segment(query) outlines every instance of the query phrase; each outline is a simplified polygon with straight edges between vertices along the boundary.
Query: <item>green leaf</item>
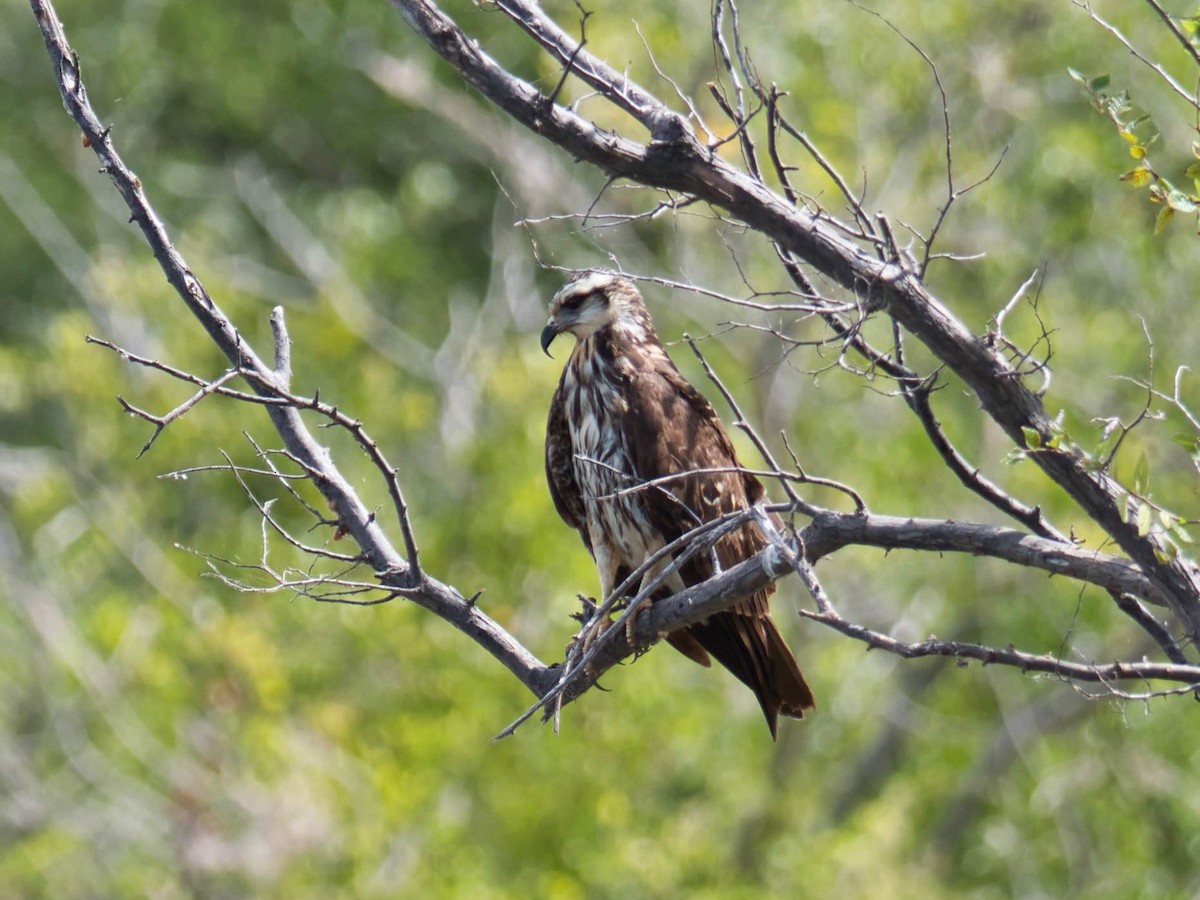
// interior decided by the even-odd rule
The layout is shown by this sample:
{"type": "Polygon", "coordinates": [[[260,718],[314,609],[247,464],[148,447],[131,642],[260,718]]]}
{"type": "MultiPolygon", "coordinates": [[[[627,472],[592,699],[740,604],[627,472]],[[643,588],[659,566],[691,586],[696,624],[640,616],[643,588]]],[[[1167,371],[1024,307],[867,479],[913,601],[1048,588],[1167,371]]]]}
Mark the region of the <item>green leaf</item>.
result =
{"type": "Polygon", "coordinates": [[[1136,517],[1137,532],[1139,536],[1144,537],[1149,534],[1152,522],[1152,509],[1147,503],[1143,503],[1138,506],[1136,517]]]}
{"type": "Polygon", "coordinates": [[[1145,186],[1151,182],[1152,178],[1152,174],[1150,170],[1144,167],[1139,167],[1122,174],[1119,180],[1128,183],[1130,186],[1138,188],[1145,186]]]}
{"type": "Polygon", "coordinates": [[[1090,90],[1089,79],[1076,69],[1068,67],[1067,71],[1072,79],[1082,86],[1090,90]]]}
{"type": "Polygon", "coordinates": [[[1200,208],[1194,200],[1182,192],[1177,190],[1173,190],[1168,193],[1167,202],[1169,207],[1173,210],[1187,214],[1194,214],[1200,208]]]}
{"type": "Polygon", "coordinates": [[[1169,206],[1164,206],[1160,211],[1156,219],[1154,230],[1154,234],[1157,235],[1161,233],[1174,216],[1174,210],[1169,206]]]}
{"type": "MultiPolygon", "coordinates": [[[[1120,121],[1124,115],[1134,108],[1128,90],[1126,90],[1114,96],[1108,98],[1108,108],[1115,121],[1120,121]]],[[[1146,144],[1153,140],[1152,137],[1146,144]]]]}
{"type": "Polygon", "coordinates": [[[1139,457],[1135,467],[1133,477],[1134,493],[1143,495],[1148,492],[1150,480],[1150,469],[1148,457],[1144,451],[1139,457]]]}
{"type": "Polygon", "coordinates": [[[1107,87],[1111,83],[1111,78],[1109,74],[1105,73],[1095,77],[1088,84],[1090,90],[1097,93],[1107,87]]]}
{"type": "Polygon", "coordinates": [[[1039,449],[1042,445],[1042,436],[1036,429],[1026,426],[1022,426],[1022,432],[1026,446],[1032,449],[1039,449]]]}
{"type": "Polygon", "coordinates": [[[1176,433],[1170,437],[1173,442],[1191,452],[1200,450],[1200,436],[1194,435],[1187,433],[1176,433]]]}

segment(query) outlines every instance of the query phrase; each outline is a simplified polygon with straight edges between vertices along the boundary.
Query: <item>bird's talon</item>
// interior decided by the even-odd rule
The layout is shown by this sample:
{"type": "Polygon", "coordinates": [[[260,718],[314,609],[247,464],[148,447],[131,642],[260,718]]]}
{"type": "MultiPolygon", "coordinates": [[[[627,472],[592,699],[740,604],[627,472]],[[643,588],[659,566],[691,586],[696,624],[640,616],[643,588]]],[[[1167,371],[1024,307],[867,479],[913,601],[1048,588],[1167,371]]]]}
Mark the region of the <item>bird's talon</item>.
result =
{"type": "Polygon", "coordinates": [[[637,624],[639,618],[647,612],[647,607],[643,605],[635,609],[631,614],[626,617],[625,624],[625,634],[627,642],[630,646],[635,648],[636,655],[640,656],[644,649],[639,643],[636,638],[637,624]]]}
{"type": "Polygon", "coordinates": [[[596,601],[592,598],[578,592],[577,597],[581,607],[579,611],[571,614],[572,618],[581,623],[585,623],[589,621],[593,618],[598,607],[596,601]]]}

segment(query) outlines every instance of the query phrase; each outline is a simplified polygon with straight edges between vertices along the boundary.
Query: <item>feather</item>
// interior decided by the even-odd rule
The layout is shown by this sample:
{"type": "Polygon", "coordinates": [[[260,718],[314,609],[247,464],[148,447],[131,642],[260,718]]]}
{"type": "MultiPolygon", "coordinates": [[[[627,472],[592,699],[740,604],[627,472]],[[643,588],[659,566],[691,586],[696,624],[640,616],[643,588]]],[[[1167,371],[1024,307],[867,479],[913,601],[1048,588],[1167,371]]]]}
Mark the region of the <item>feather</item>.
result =
{"type": "MultiPolygon", "coordinates": [[[[632,282],[610,273],[589,272],[569,283],[555,296],[542,340],[544,350],[558,333],[568,331],[577,339],[551,404],[547,428],[546,467],[552,498],[561,517],[579,532],[600,569],[602,591],[608,592],[653,552],[705,522],[749,507],[766,496],[761,481],[740,466],[732,441],[710,403],[683,377],[658,339],[646,307],[632,282]],[[667,479],[639,490],[637,485],[667,479]]],[[[671,645],[701,665],[709,665],[710,654],[755,693],[774,738],[779,714],[798,718],[814,706],[813,697],[795,659],[768,614],[772,586],[730,608],[667,638],[671,645]]],[[[756,525],[749,523],[717,541],[713,551],[720,568],[728,568],[760,551],[767,543],[756,525]]],[[[678,580],[659,589],[656,599],[714,576],[712,554],[696,554],[680,568],[678,580]]]]}

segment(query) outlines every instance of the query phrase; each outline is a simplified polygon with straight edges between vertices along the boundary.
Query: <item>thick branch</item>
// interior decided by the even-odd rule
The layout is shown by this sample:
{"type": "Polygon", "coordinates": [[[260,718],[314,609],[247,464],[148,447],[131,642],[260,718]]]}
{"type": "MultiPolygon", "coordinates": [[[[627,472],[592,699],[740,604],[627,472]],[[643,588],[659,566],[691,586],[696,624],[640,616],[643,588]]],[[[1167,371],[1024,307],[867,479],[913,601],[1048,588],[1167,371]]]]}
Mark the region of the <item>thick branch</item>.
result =
{"type": "MultiPolygon", "coordinates": [[[[54,7],[48,0],[30,0],[43,34],[65,107],[80,128],[125,201],[171,285],[217,345],[259,396],[285,401],[264,404],[289,453],[301,464],[330,504],[384,584],[450,622],[485,648],[537,695],[544,691],[546,667],[500,626],[452,588],[424,575],[414,580],[414,567],[393,547],[373,513],[368,510],[335,465],[327,449],[316,442],[287,393],[287,355],[280,345],[275,348],[281,366],[278,373],[259,358],[210,296],[172,244],[166,230],[145,196],[141,182],[120,159],[108,129],[103,127],[90,104],[81,76],[78,57],[68,44],[54,7]]],[[[277,339],[286,341],[277,328],[277,339]]]]}
{"type": "MultiPolygon", "coordinates": [[[[967,333],[907,272],[894,265],[881,267],[808,214],[786,203],[697,146],[680,117],[663,109],[650,116],[656,140],[646,147],[604,132],[569,111],[545,101],[534,89],[503,72],[430,3],[396,1],[411,23],[483,90],[538,132],[617,173],[655,184],[678,184],[732,210],[788,246],[829,268],[830,273],[866,296],[900,308],[911,302],[916,322],[929,321],[930,346],[941,346],[971,372],[985,369],[995,375],[998,408],[1015,403],[1026,417],[1042,415],[1040,401],[1004,372],[1005,361],[967,333]]],[[[281,316],[275,323],[276,367],[267,365],[242,338],[175,249],[137,179],[119,157],[110,136],[90,107],[75,56],[48,0],[30,0],[51,57],[64,103],[120,192],[172,286],[266,408],[290,455],[311,477],[361,549],[383,587],[409,599],[456,626],[496,658],[538,697],[545,697],[560,681],[557,667],[547,667],[453,587],[435,580],[415,567],[415,544],[408,540],[410,559],[400,554],[301,419],[302,408],[325,406],[290,395],[288,343],[281,316]]],[[[1071,544],[990,526],[818,511],[799,537],[806,558],[812,562],[848,544],[986,555],[1078,579],[1153,602],[1179,604],[1179,596],[1157,563],[1147,568],[1116,557],[1085,551],[1071,544]]],[[[711,580],[651,606],[637,621],[630,640],[622,631],[587,673],[564,692],[565,701],[582,694],[601,672],[672,632],[727,608],[793,570],[795,560],[775,545],[711,580]]],[[[1190,684],[1200,680],[1200,667],[1131,662],[1100,668],[1081,664],[1045,670],[1083,679],[1157,678],[1190,684]]],[[[1039,658],[994,652],[994,661],[1035,669],[1039,658]]],[[[403,529],[408,523],[396,481],[396,501],[403,529]]],[[[343,417],[337,422],[358,435],[356,423],[343,417]]],[[[381,469],[389,468],[380,453],[371,457],[381,469]]],[[[591,76],[604,81],[607,70],[597,67],[591,76]]],[[[540,15],[535,5],[521,7],[540,15]]],[[[587,61],[585,53],[568,56],[587,61]]]]}
{"type": "MultiPolygon", "coordinates": [[[[245,341],[187,265],[170,240],[165,227],[147,199],[141,182],[118,155],[109,129],[102,126],[91,106],[81,77],[78,57],[68,44],[54,7],[46,0],[31,0],[57,79],[64,105],[81,130],[123,199],[171,285],[231,364],[242,373],[254,391],[261,396],[272,396],[279,388],[276,374],[245,341]]],[[[291,452],[309,468],[325,475],[318,485],[368,556],[371,563],[378,570],[406,570],[409,564],[390,546],[378,524],[329,460],[328,455],[305,428],[296,409],[275,405],[266,407],[269,415],[291,452]]]]}
{"type": "MultiPolygon", "coordinates": [[[[983,555],[1079,579],[1110,590],[1134,594],[1162,604],[1155,585],[1127,560],[1005,528],[976,524],[859,514],[823,512],[799,533],[799,543],[810,563],[850,545],[983,555]]],[[[660,640],[664,635],[702,620],[737,603],[794,570],[793,562],[773,545],[710,580],[655,603],[627,629],[618,625],[607,633],[608,640],[586,667],[551,685],[567,703],[584,693],[611,667],[660,640]]],[[[850,622],[829,609],[802,614],[876,647],[907,656],[937,655],[970,658],[1092,682],[1128,679],[1161,679],[1189,684],[1200,683],[1200,666],[1153,663],[1142,661],[1095,665],[1025,652],[936,639],[911,645],[850,622]]]]}
{"type": "Polygon", "coordinates": [[[1157,605],[1165,605],[1165,600],[1152,581],[1128,560],[1004,527],[939,520],[906,518],[875,515],[857,515],[824,513],[800,533],[808,559],[813,562],[845,546],[865,545],[888,549],[906,549],[940,552],[959,552],[1001,559],[1015,564],[1077,579],[1103,588],[1132,594],[1157,605]]]}
{"type": "Polygon", "coordinates": [[[1043,438],[1030,457],[1086,511],[1144,571],[1193,635],[1200,635],[1200,575],[1190,561],[1171,554],[1155,533],[1139,534],[1136,524],[1126,520],[1123,488],[1104,472],[1095,470],[1078,450],[1057,446],[1041,399],[992,343],[971,333],[902,261],[882,261],[845,238],[824,216],[795,205],[706,149],[695,139],[684,117],[662,105],[640,89],[633,105],[627,80],[582,51],[531,1],[520,4],[520,22],[527,31],[553,35],[553,51],[560,60],[572,59],[578,73],[611,102],[628,111],[635,104],[638,119],[650,127],[653,140],[645,145],[606,131],[546,97],[528,83],[510,74],[485,52],[430,0],[391,0],[408,23],[476,89],[518,121],[580,159],[593,163],[611,177],[624,177],[651,186],[687,193],[724,209],[861,298],[870,309],[883,309],[925,345],[973,390],[985,411],[1019,447],[1025,447],[1027,429],[1043,438]]]}

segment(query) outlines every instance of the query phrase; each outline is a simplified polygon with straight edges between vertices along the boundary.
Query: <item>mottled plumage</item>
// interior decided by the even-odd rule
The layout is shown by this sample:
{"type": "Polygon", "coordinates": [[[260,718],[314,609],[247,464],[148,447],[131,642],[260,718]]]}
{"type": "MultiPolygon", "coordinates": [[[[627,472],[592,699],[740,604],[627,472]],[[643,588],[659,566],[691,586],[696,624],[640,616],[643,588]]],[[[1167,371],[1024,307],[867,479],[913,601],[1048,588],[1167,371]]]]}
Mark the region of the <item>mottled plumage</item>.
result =
{"type": "MultiPolygon", "coordinates": [[[[764,497],[764,488],[754,476],[739,470],[733,445],[711,405],[678,371],[657,337],[647,309],[633,282],[608,271],[591,271],[574,278],[555,295],[541,340],[544,351],[559,333],[569,332],[577,339],[551,404],[546,437],[546,471],[552,497],[560,516],[578,531],[600,569],[601,597],[607,595],[654,552],[702,523],[752,505],[764,497]],[[654,487],[630,490],[655,479],[691,472],[654,487]]],[[[755,692],[774,737],[778,714],[799,718],[814,705],[812,695],[791,653],[769,616],[770,587],[732,608],[667,637],[673,646],[700,664],[710,666],[710,654],[755,692]]],[[[766,540],[756,526],[749,524],[717,542],[715,552],[721,568],[729,568],[764,548],[766,540]]],[[[660,598],[707,579],[714,573],[711,554],[696,554],[655,593],[660,598]]]]}

